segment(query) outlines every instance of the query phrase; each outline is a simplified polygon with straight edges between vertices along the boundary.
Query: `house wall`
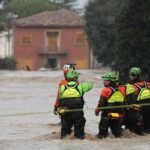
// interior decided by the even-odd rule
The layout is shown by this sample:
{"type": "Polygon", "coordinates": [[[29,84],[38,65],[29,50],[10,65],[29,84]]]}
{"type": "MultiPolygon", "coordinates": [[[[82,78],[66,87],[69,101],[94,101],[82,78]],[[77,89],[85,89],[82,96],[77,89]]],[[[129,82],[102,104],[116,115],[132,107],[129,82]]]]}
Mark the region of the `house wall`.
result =
{"type": "Polygon", "coordinates": [[[61,43],[62,49],[66,49],[68,52],[68,56],[67,54],[65,58],[61,60],[61,64],[63,64],[69,62],[75,63],[77,64],[77,68],[80,69],[86,69],[90,68],[90,50],[89,46],[87,42],[86,43],[84,46],[80,45],[77,45],[76,40],[76,35],[80,33],[83,33],[83,30],[79,28],[80,29],[76,28],[78,29],[63,29],[61,32],[61,38],[62,36],[61,43]]]}
{"type": "Polygon", "coordinates": [[[12,39],[13,41],[12,35],[12,31],[10,31],[10,41],[8,41],[8,32],[1,32],[0,35],[0,58],[9,57],[13,55],[12,46],[12,39]]]}
{"type": "Polygon", "coordinates": [[[76,44],[76,34],[81,33],[83,30],[79,28],[16,28],[14,36],[14,55],[16,56],[18,63],[18,69],[26,69],[26,65],[30,66],[30,69],[35,70],[36,70],[43,66],[46,62],[46,57],[56,57],[58,60],[58,69],[62,69],[63,65],[66,63],[76,63],[78,69],[86,69],[90,68],[90,51],[87,41],[84,46],[80,46],[76,44]],[[67,51],[67,55],[51,55],[53,56],[39,55],[37,52],[39,48],[44,48],[46,41],[45,33],[48,31],[54,31],[52,30],[59,31],[60,35],[59,40],[60,50],[67,51]],[[22,36],[25,34],[31,34],[31,44],[27,45],[23,44],[22,41],[22,36]]]}
{"type": "Polygon", "coordinates": [[[14,39],[14,55],[16,56],[18,64],[18,69],[26,69],[24,65],[28,64],[29,62],[30,66],[31,64],[30,69],[35,70],[41,67],[41,64],[45,63],[43,62],[43,58],[38,56],[37,52],[38,48],[43,46],[44,42],[44,34],[43,29],[39,29],[33,28],[35,29],[25,28],[18,28],[15,30],[14,39]],[[23,44],[22,41],[22,36],[26,34],[32,35],[31,36],[31,44],[23,44]]]}

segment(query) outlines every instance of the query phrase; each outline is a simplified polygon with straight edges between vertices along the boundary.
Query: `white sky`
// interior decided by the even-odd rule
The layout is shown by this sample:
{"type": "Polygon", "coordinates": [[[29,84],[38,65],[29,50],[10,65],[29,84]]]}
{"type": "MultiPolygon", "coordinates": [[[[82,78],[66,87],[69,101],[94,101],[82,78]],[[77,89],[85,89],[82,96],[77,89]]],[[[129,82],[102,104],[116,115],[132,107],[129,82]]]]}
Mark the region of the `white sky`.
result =
{"type": "Polygon", "coordinates": [[[79,7],[83,8],[85,4],[86,4],[88,0],[78,0],[79,6],[79,7]]]}

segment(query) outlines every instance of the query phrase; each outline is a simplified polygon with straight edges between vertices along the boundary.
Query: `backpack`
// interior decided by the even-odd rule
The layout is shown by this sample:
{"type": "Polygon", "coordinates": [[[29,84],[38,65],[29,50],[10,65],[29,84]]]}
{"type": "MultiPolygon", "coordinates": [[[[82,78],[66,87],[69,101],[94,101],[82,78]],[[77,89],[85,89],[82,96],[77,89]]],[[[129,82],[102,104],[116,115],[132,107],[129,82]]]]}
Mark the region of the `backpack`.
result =
{"type": "Polygon", "coordinates": [[[144,80],[144,83],[145,87],[142,87],[136,83],[134,85],[140,89],[140,91],[137,98],[137,101],[145,100],[146,99],[150,99],[150,89],[148,87],[146,82],[144,80]]]}
{"type": "Polygon", "coordinates": [[[76,83],[72,85],[66,84],[65,87],[64,92],[63,92],[61,97],[63,98],[61,99],[66,98],[77,98],[81,97],[81,95],[79,89],[77,88],[78,84],[79,83],[76,83]]]}
{"type": "Polygon", "coordinates": [[[129,84],[126,84],[126,95],[129,95],[134,93],[135,91],[135,87],[134,89],[133,85],[129,84]]]}
{"type": "Polygon", "coordinates": [[[116,91],[114,88],[110,87],[113,91],[113,93],[109,99],[108,98],[108,103],[112,104],[113,103],[123,103],[125,98],[124,97],[124,96],[121,92],[121,91],[117,89],[116,91]]]}

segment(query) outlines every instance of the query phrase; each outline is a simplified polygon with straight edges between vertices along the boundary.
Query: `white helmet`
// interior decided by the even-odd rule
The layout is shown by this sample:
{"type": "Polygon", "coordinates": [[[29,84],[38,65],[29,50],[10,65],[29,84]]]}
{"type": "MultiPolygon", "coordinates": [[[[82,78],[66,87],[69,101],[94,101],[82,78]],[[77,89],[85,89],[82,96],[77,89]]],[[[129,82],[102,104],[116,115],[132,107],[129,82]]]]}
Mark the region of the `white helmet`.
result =
{"type": "Polygon", "coordinates": [[[64,72],[65,73],[66,73],[72,68],[74,71],[75,69],[75,65],[77,64],[65,64],[63,68],[64,72]]]}

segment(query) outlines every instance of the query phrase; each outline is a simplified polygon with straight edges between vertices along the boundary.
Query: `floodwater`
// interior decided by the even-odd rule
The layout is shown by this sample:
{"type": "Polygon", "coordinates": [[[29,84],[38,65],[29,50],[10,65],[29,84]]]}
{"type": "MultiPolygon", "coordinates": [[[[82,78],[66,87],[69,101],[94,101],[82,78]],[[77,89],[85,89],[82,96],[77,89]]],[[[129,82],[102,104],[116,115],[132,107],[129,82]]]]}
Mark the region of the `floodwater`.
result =
{"type": "Polygon", "coordinates": [[[29,71],[30,72],[22,71],[0,71],[0,86],[1,84],[0,93],[0,150],[82,150],[92,150],[90,149],[99,150],[115,150],[119,149],[124,150],[150,150],[150,135],[140,136],[134,135],[127,131],[122,138],[115,139],[111,134],[105,139],[99,140],[94,137],[98,131],[98,123],[100,118],[94,115],[94,109],[97,104],[102,86],[101,74],[105,72],[105,68],[100,70],[81,70],[80,82],[88,81],[92,81],[94,84],[94,88],[89,92],[85,94],[85,100],[86,102],[85,107],[86,127],[85,125],[86,138],[82,140],[75,139],[72,134],[64,140],[59,139],[60,135],[60,117],[53,114],[53,108],[57,91],[58,85],[61,79],[63,79],[63,75],[61,71],[39,71],[35,72],[29,71]]]}

